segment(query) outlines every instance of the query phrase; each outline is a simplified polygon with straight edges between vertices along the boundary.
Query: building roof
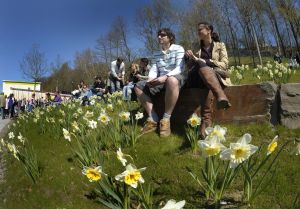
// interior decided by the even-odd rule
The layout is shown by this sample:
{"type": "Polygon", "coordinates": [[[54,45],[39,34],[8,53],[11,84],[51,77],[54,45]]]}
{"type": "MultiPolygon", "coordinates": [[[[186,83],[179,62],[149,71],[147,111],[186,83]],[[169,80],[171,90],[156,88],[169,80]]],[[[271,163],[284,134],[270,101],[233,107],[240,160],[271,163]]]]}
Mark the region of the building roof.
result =
{"type": "Polygon", "coordinates": [[[41,82],[33,82],[19,81],[7,80],[3,80],[3,83],[20,84],[34,84],[32,85],[37,84],[41,84],[41,82]]]}

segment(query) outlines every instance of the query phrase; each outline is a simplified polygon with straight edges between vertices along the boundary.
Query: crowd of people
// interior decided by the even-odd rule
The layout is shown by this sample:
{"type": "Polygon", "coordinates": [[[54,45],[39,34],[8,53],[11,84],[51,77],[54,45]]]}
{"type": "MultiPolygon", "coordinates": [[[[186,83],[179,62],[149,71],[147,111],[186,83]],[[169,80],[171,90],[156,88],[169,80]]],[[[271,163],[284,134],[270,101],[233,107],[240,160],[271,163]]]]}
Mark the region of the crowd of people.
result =
{"type": "Polygon", "coordinates": [[[32,93],[31,98],[27,99],[25,98],[19,99],[19,100],[15,98],[14,94],[10,94],[9,96],[5,95],[0,95],[1,113],[2,120],[3,119],[9,118],[13,119],[16,116],[21,112],[32,112],[34,108],[39,107],[45,107],[51,105],[53,106],[58,105],[63,101],[60,92],[55,92],[55,93],[54,97],[51,97],[50,93],[46,93],[45,99],[44,97],[36,98],[36,97],[35,93],[32,93]]]}
{"type": "MultiPolygon", "coordinates": [[[[294,54],[293,53],[289,53],[288,60],[288,65],[290,69],[292,69],[296,68],[300,66],[300,53],[298,52],[294,54]]],[[[279,52],[276,52],[276,53],[273,58],[274,61],[280,63],[282,63],[282,57],[279,52]]]]}

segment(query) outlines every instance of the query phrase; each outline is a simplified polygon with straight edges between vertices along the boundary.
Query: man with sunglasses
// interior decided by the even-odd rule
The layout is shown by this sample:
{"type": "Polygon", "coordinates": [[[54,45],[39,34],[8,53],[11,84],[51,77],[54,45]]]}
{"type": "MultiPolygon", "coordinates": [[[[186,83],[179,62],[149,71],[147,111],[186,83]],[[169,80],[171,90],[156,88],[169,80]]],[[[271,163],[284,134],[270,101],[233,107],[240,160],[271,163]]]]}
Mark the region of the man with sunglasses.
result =
{"type": "Polygon", "coordinates": [[[148,116],[142,131],[144,133],[156,131],[159,121],[159,126],[160,136],[165,137],[169,136],[171,132],[170,125],[170,118],[179,96],[179,91],[185,80],[183,75],[184,67],[184,50],[182,46],[175,44],[175,34],[168,28],[163,28],[158,31],[157,37],[161,49],[153,55],[152,66],[149,72],[149,78],[145,81],[141,81],[136,84],[135,91],[138,98],[147,112],[148,116]],[[163,117],[160,121],[157,114],[153,108],[152,98],[161,91],[165,91],[165,109],[163,117]]]}

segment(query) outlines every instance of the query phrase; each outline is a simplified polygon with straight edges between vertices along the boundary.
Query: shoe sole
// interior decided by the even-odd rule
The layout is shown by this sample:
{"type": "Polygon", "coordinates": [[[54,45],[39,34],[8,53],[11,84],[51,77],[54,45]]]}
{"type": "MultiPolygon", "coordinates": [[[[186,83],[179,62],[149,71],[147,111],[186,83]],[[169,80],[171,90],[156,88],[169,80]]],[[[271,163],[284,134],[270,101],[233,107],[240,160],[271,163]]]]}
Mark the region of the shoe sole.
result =
{"type": "Polygon", "coordinates": [[[142,134],[146,134],[151,132],[155,132],[157,128],[152,128],[154,129],[150,129],[146,131],[142,131],[142,134]]]}
{"type": "Polygon", "coordinates": [[[218,102],[217,105],[217,109],[227,109],[231,107],[231,105],[228,101],[224,100],[222,100],[218,102]]]}

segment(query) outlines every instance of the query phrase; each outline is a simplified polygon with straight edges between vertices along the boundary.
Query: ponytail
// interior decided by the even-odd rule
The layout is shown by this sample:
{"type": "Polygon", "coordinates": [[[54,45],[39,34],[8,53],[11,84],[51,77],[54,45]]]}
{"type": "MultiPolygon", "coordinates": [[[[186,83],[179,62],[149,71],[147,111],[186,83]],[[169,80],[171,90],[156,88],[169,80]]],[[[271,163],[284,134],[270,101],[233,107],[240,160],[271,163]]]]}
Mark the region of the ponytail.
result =
{"type": "Polygon", "coordinates": [[[220,42],[220,38],[218,34],[219,33],[213,32],[212,32],[211,36],[213,41],[216,42],[220,42]]]}

